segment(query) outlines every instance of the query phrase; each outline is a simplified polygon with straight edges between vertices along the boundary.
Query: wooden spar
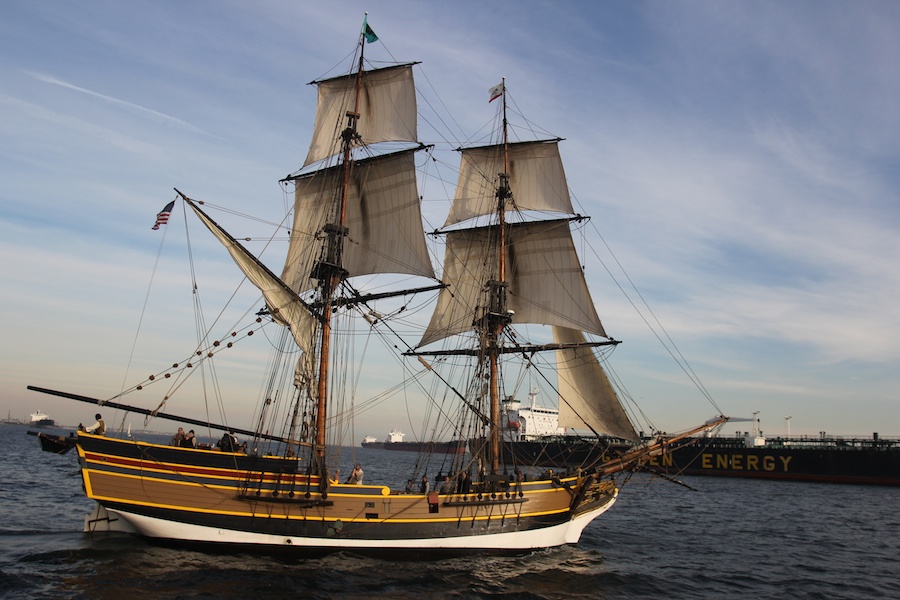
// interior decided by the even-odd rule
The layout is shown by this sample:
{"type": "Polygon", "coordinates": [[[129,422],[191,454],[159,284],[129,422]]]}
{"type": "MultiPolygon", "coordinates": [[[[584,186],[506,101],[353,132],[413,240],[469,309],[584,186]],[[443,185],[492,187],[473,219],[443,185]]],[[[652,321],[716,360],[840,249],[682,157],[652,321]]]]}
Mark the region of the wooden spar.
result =
{"type": "MultiPolygon", "coordinates": [[[[350,306],[358,304],[364,304],[370,301],[384,298],[388,298],[422,292],[437,290],[447,287],[446,284],[437,284],[429,286],[388,292],[365,294],[361,294],[354,292],[354,296],[333,298],[331,302],[333,306],[350,306]]],[[[316,302],[309,305],[314,309],[323,307],[323,303],[316,302]]]]}
{"type": "MultiPolygon", "coordinates": [[[[543,351],[552,351],[564,349],[596,347],[617,345],[621,342],[615,340],[600,342],[566,343],[531,344],[516,346],[505,346],[497,349],[497,354],[532,354],[543,351]]],[[[460,355],[475,356],[481,352],[477,349],[467,349],[462,349],[443,350],[433,351],[407,351],[402,354],[405,356],[445,356],[460,355]]]]}
{"type": "Polygon", "coordinates": [[[501,296],[496,304],[500,314],[493,325],[489,324],[492,329],[489,334],[490,386],[490,404],[491,424],[490,433],[491,455],[491,474],[499,473],[500,439],[499,362],[499,343],[505,323],[506,311],[506,224],[505,205],[511,194],[509,188],[509,162],[505,83],[505,77],[501,81],[502,107],[502,124],[504,171],[500,176],[500,185],[497,191],[498,209],[498,250],[499,254],[498,273],[499,286],[495,287],[494,293],[501,296]]]}
{"type": "Polygon", "coordinates": [[[728,421],[728,417],[720,416],[688,431],[673,437],[659,440],[647,446],[637,448],[617,458],[605,462],[595,469],[598,476],[607,476],[628,469],[637,461],[662,454],[670,447],[699,432],[719,426],[728,421]]]}
{"type": "Polygon", "coordinates": [[[33,386],[27,386],[28,390],[96,405],[145,415],[166,420],[176,421],[222,431],[227,431],[253,437],[286,443],[292,445],[309,445],[303,443],[278,436],[270,435],[208,422],[186,417],[165,413],[158,413],[154,414],[151,410],[74,394],[70,393],[33,386]]]}
{"type": "Polygon", "coordinates": [[[357,121],[359,117],[360,96],[364,67],[365,31],[360,35],[360,51],[356,82],[356,96],[353,112],[347,111],[348,125],[342,133],[343,172],[337,225],[330,227],[326,225],[328,249],[328,272],[321,285],[322,316],[321,349],[319,360],[316,418],[316,434],[315,453],[321,463],[325,458],[327,401],[333,306],[332,301],[335,290],[345,276],[342,258],[343,243],[347,232],[345,226],[350,175],[352,142],[358,137],[357,128],[357,121]]]}

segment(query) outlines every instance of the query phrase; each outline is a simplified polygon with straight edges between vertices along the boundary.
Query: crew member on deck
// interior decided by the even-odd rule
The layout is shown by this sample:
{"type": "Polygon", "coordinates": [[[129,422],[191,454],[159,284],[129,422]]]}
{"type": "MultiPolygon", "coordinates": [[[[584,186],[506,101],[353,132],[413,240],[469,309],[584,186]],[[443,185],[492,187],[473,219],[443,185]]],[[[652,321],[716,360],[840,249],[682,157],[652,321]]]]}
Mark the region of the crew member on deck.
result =
{"type": "Polygon", "coordinates": [[[240,444],[237,438],[231,431],[227,431],[223,436],[221,440],[217,443],[217,447],[221,450],[227,452],[237,452],[240,447],[240,444]]]}
{"type": "Polygon", "coordinates": [[[85,427],[81,424],[79,424],[79,431],[90,433],[96,433],[96,435],[105,435],[106,426],[105,422],[102,418],[101,414],[97,413],[95,416],[96,422],[92,425],[88,427],[85,427]]]}
{"type": "Polygon", "coordinates": [[[191,430],[187,433],[185,433],[183,438],[180,443],[180,447],[196,448],[197,439],[196,439],[194,430],[191,430]]]}
{"type": "Polygon", "coordinates": [[[347,480],[346,483],[356,485],[362,485],[363,479],[364,474],[360,464],[358,462],[354,468],[347,480]]]}
{"type": "Polygon", "coordinates": [[[174,446],[178,447],[182,445],[182,442],[185,438],[185,433],[182,427],[178,427],[176,434],[172,438],[169,443],[170,446],[174,446]]]}
{"type": "Polygon", "coordinates": [[[456,488],[458,493],[464,494],[468,494],[471,488],[471,484],[470,480],[466,471],[460,471],[460,472],[457,478],[457,483],[456,488]]]}

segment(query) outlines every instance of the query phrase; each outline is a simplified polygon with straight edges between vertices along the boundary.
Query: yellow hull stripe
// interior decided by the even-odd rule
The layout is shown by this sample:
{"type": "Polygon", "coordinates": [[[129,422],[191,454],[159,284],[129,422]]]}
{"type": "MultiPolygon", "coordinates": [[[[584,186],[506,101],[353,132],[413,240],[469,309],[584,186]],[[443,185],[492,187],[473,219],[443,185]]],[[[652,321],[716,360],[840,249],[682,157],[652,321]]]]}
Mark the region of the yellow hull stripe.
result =
{"type": "MultiPolygon", "coordinates": [[[[429,517],[408,519],[400,518],[386,518],[370,519],[339,516],[331,517],[324,515],[277,514],[264,511],[230,511],[188,507],[169,504],[155,503],[95,494],[89,482],[91,474],[98,472],[85,468],[85,485],[88,496],[92,499],[155,508],[209,514],[244,517],[260,517],[291,520],[336,521],[355,523],[450,523],[462,520],[467,522],[544,516],[566,513],[569,508],[524,513],[512,512],[478,516],[464,515],[442,518],[429,517]]],[[[192,483],[173,482],[166,480],[163,483],[195,487],[214,488],[192,483]]],[[[136,479],[145,479],[138,476],[104,473],[108,476],[136,479]]],[[[276,507],[285,507],[283,503],[269,504],[264,500],[254,501],[249,501],[276,507]]],[[[296,509],[301,511],[320,510],[315,507],[296,509]]],[[[218,489],[233,491],[234,488],[223,487],[218,489]]],[[[372,496],[383,499],[392,497],[372,496]]],[[[354,496],[354,498],[363,498],[366,496],[354,496]]],[[[425,496],[418,497],[424,501],[425,496]]]]}

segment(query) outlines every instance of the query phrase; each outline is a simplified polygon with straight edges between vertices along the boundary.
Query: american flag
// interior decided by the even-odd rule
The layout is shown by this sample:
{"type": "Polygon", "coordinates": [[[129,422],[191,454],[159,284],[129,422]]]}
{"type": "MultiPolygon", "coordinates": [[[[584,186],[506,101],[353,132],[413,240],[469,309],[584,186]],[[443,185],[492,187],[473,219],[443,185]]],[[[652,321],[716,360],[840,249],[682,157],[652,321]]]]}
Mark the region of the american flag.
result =
{"type": "Polygon", "coordinates": [[[155,223],[151,230],[158,230],[161,225],[167,224],[169,217],[174,206],[175,201],[174,200],[167,205],[162,211],[158,213],[155,223]]]}

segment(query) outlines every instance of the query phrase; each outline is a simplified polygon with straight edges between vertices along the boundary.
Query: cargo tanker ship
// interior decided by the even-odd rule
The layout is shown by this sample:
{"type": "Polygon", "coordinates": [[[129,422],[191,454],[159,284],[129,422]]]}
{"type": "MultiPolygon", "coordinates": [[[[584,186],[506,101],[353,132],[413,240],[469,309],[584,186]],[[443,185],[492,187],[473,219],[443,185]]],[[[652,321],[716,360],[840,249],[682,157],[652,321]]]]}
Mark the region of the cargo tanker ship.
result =
{"type": "MultiPolygon", "coordinates": [[[[696,475],[861,484],[900,485],[900,439],[881,438],[876,432],[869,438],[852,438],[826,435],[765,438],[761,430],[757,412],[752,419],[732,419],[732,421],[752,421],[750,432],[737,432],[732,436],[696,437],[692,443],[650,459],[644,470],[669,476],[696,475]]],[[[539,406],[534,399],[538,392],[533,390],[529,395],[529,403],[524,406],[510,398],[504,404],[504,416],[506,427],[504,458],[508,464],[540,464],[547,467],[562,469],[597,463],[627,451],[621,440],[578,437],[559,425],[559,412],[556,408],[539,406]]]]}
{"type": "Polygon", "coordinates": [[[888,485],[900,485],[900,439],[882,439],[876,433],[870,438],[847,438],[831,436],[780,438],[768,439],[759,435],[737,435],[733,437],[696,438],[695,443],[651,459],[647,465],[647,470],[673,476],[684,475],[719,476],[800,481],[888,485]]]}
{"type": "Polygon", "coordinates": [[[369,448],[376,448],[399,451],[422,452],[438,454],[464,454],[466,450],[465,443],[456,441],[443,442],[437,441],[403,441],[404,433],[396,429],[394,429],[389,432],[386,440],[382,442],[371,436],[366,436],[361,443],[362,447],[369,448]]]}

